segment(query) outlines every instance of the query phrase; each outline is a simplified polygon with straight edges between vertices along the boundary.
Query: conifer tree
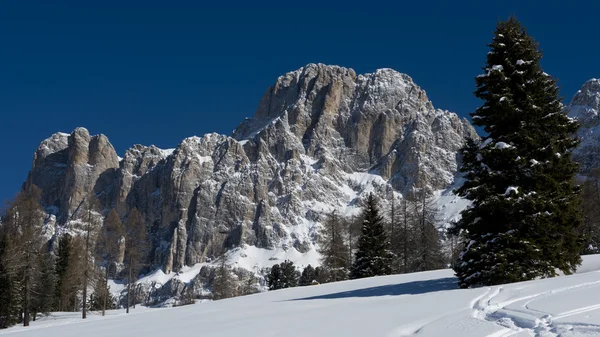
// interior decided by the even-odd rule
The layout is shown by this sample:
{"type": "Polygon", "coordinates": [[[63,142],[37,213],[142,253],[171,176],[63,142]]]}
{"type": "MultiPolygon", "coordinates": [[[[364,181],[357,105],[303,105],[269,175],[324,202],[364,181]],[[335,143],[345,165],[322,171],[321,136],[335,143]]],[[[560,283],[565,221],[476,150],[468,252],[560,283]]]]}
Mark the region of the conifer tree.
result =
{"type": "Polygon", "coordinates": [[[68,282],[66,278],[70,260],[71,252],[71,241],[72,237],[67,233],[58,239],[58,251],[55,263],[55,272],[57,280],[55,289],[56,305],[56,309],[59,311],[66,311],[73,306],[67,305],[71,297],[69,293],[66,289],[68,282]]]}
{"type": "Polygon", "coordinates": [[[42,251],[39,256],[39,277],[34,284],[32,304],[33,321],[35,321],[38,313],[46,314],[52,311],[54,307],[56,298],[56,290],[55,290],[57,279],[54,266],[55,264],[53,256],[48,251],[42,251]]]}
{"type": "Polygon", "coordinates": [[[460,195],[472,201],[472,207],[464,211],[456,228],[466,236],[466,245],[454,267],[462,287],[489,285],[555,276],[557,268],[567,274],[572,273],[581,261],[582,240],[577,234],[580,224],[579,189],[573,182],[578,167],[571,159],[571,153],[578,143],[574,135],[578,127],[577,122],[568,118],[563,111],[555,80],[540,68],[541,53],[536,42],[514,17],[497,25],[484,68],[485,73],[477,77],[475,96],[483,100],[484,104],[471,114],[475,125],[481,127],[487,133],[482,144],[470,140],[462,151],[466,183],[457,191],[460,195]]]}
{"type": "Polygon", "coordinates": [[[334,212],[330,214],[327,220],[324,224],[321,232],[320,247],[319,251],[322,257],[322,267],[327,269],[330,277],[330,281],[332,282],[344,280],[348,278],[349,262],[350,252],[344,238],[345,230],[342,222],[334,210],[334,212]]]}
{"type": "Polygon", "coordinates": [[[315,268],[314,273],[314,280],[316,281],[320,284],[327,283],[329,279],[329,276],[327,270],[320,266],[319,266],[315,268]]]}
{"type": "Polygon", "coordinates": [[[299,286],[304,286],[311,285],[314,280],[316,280],[315,270],[309,263],[309,265],[305,267],[301,274],[299,281],[299,286]]]}
{"type": "Polygon", "coordinates": [[[378,210],[374,196],[370,194],[367,200],[366,206],[363,212],[363,217],[362,232],[358,242],[358,247],[352,267],[350,277],[354,279],[382,275],[387,275],[391,274],[394,255],[390,250],[390,243],[384,228],[383,219],[378,210]]]}
{"type": "Polygon", "coordinates": [[[267,280],[269,288],[269,290],[274,290],[288,288],[297,286],[300,277],[300,273],[296,269],[292,261],[286,260],[278,265],[274,265],[270,270],[267,276],[267,280]]]}
{"type": "Polygon", "coordinates": [[[275,264],[268,271],[267,277],[266,277],[269,290],[274,290],[281,289],[283,288],[282,284],[283,282],[282,280],[283,278],[280,266],[281,265],[275,264]]]}

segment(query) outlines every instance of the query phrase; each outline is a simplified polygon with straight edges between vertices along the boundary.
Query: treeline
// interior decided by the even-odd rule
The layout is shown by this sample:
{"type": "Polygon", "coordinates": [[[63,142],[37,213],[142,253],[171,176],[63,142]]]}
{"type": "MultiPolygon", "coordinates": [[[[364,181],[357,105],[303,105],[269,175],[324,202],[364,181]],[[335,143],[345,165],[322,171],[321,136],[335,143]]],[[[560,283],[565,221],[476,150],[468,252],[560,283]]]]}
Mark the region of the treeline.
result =
{"type": "Polygon", "coordinates": [[[41,192],[37,187],[31,186],[20,193],[7,207],[0,225],[0,329],[20,323],[26,326],[39,315],[55,311],[81,311],[84,319],[88,310],[104,311],[118,307],[117,299],[111,296],[107,279],[119,277],[127,280],[128,288],[126,306],[128,312],[130,303],[135,303],[135,277],[146,259],[149,248],[146,226],[142,216],[136,209],[131,210],[124,223],[115,210],[103,210],[94,194],[89,196],[80,206],[77,212],[68,223],[69,232],[61,235],[48,226],[43,209],[39,202],[41,192]]]}
{"type": "Polygon", "coordinates": [[[267,271],[267,284],[271,290],[284,288],[382,275],[417,272],[444,268],[449,265],[453,256],[452,252],[445,253],[441,244],[441,236],[446,234],[438,232],[437,226],[436,211],[433,205],[431,196],[423,191],[414,194],[413,198],[392,199],[390,208],[385,211],[381,210],[374,195],[369,195],[361,215],[357,218],[347,219],[340,216],[335,211],[328,216],[320,233],[319,248],[321,266],[315,268],[309,264],[302,272],[298,271],[291,261],[285,261],[267,271]]]}

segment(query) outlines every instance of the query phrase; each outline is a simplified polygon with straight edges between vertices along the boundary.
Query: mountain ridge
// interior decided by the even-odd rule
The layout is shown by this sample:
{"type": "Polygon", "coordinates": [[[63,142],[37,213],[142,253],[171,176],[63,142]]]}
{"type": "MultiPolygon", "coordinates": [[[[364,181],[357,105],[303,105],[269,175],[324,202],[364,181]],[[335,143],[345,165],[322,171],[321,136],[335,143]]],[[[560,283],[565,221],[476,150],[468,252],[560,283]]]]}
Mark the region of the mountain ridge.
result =
{"type": "Polygon", "coordinates": [[[416,189],[443,190],[453,183],[459,163],[457,153],[466,138],[478,137],[468,121],[453,113],[435,108],[422,89],[407,75],[386,68],[370,74],[358,75],[351,69],[320,64],[311,64],[279,77],[263,96],[253,117],[242,121],[230,136],[213,133],[185,138],[172,152],[152,146],[134,145],[120,158],[104,135],[91,136],[85,128],[77,128],[69,135],[58,133],[43,141],[38,148],[26,185],[35,184],[42,188],[42,201],[47,210],[55,216],[55,232],[69,229],[69,222],[77,218],[87,195],[91,190],[98,196],[105,208],[115,207],[123,218],[134,206],[144,214],[152,240],[152,262],[167,272],[180,270],[184,265],[193,265],[218,255],[223,248],[249,245],[264,249],[294,249],[303,254],[316,249],[319,225],[330,211],[337,209],[345,216],[357,215],[363,197],[373,191],[380,196],[384,207],[392,196],[397,198],[416,189]]]}

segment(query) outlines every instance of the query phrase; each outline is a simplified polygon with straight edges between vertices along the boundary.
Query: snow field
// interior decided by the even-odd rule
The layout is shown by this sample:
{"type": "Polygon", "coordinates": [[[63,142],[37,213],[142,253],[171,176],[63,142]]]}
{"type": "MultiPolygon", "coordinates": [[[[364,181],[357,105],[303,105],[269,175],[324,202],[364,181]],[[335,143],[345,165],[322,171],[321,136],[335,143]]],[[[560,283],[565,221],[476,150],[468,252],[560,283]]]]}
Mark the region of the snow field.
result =
{"type": "Polygon", "coordinates": [[[154,309],[140,308],[127,315],[121,310],[110,311],[105,318],[93,313],[87,321],[80,320],[78,313],[56,313],[32,323],[30,328],[17,327],[0,331],[0,335],[62,337],[136,336],[153,337],[196,335],[206,337],[241,336],[332,337],[353,337],[448,336],[471,337],[528,336],[600,336],[600,255],[584,257],[584,263],[579,274],[548,279],[473,289],[456,289],[456,280],[451,270],[445,270],[379,277],[288,289],[181,307],[154,309]]]}

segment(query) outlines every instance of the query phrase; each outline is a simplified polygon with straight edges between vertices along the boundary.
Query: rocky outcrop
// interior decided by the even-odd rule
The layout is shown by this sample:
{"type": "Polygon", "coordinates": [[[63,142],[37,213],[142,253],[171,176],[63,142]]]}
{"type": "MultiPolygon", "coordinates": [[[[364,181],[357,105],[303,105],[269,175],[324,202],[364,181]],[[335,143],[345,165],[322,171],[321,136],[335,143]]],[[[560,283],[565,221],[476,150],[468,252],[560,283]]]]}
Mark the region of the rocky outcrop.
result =
{"type": "Polygon", "coordinates": [[[244,120],[230,136],[215,134],[187,138],[173,151],[138,145],[129,149],[120,162],[105,136],[90,136],[85,129],[76,129],[71,135],[57,134],[42,143],[36,154],[28,182],[42,187],[45,205],[54,207],[62,222],[72,216],[90,190],[101,196],[105,207],[115,207],[124,218],[132,207],[144,213],[153,244],[152,261],[167,272],[204,261],[230,247],[248,245],[264,248],[296,249],[301,254],[313,249],[319,224],[334,209],[343,215],[355,215],[363,197],[373,191],[386,200],[394,193],[408,193],[416,188],[435,190],[444,189],[453,182],[458,166],[457,151],[468,137],[477,138],[477,134],[467,121],[452,113],[434,108],[423,90],[408,76],[389,69],[381,69],[372,74],[358,75],[350,68],[312,64],[280,77],[265,93],[253,118],[244,120]]]}
{"type": "Polygon", "coordinates": [[[71,218],[92,191],[106,204],[110,204],[112,190],[119,161],[115,151],[113,147],[104,135],[91,136],[86,128],[77,128],[69,135],[62,133],[55,134],[41,143],[34,156],[33,167],[29,174],[26,184],[34,184],[42,189],[42,202],[50,212],[59,213],[63,222],[71,218]]]}
{"type": "Polygon", "coordinates": [[[583,141],[574,153],[574,159],[580,163],[580,170],[583,175],[588,174],[591,169],[600,167],[600,79],[591,79],[585,83],[579,91],[575,94],[570,103],[566,108],[569,117],[577,119],[580,123],[579,136],[583,141]]]}

